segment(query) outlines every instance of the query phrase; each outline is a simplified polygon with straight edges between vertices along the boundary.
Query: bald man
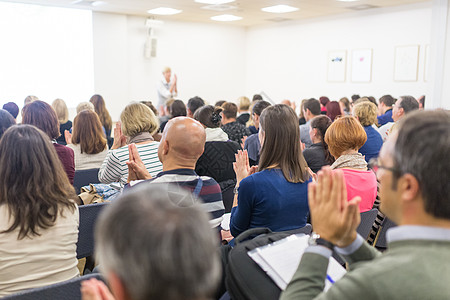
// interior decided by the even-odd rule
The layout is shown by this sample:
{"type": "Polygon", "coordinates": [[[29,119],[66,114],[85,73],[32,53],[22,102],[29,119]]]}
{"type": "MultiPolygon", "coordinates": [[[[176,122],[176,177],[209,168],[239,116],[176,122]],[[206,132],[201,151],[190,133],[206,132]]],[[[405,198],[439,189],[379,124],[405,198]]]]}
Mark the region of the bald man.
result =
{"type": "Polygon", "coordinates": [[[198,176],[195,172],[196,162],[203,153],[206,137],[204,127],[197,121],[193,119],[185,117],[178,117],[170,120],[165,127],[162,136],[158,150],[158,156],[163,166],[163,171],[154,178],[151,177],[140,158],[135,145],[130,143],[129,148],[130,158],[128,163],[129,174],[128,181],[130,187],[137,184],[164,183],[173,183],[183,187],[189,190],[195,195],[204,201],[203,207],[210,215],[210,223],[213,228],[218,227],[222,220],[224,212],[224,207],[220,187],[214,179],[206,176],[198,176]]]}

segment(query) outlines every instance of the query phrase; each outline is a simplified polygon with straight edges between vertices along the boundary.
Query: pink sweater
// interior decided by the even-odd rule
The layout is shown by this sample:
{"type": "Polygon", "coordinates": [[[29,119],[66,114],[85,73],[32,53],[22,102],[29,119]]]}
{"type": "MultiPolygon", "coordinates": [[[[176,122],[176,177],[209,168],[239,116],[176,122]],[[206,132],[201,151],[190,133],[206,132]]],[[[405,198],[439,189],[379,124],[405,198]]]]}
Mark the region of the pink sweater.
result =
{"type": "Polygon", "coordinates": [[[347,191],[347,196],[348,200],[352,199],[356,196],[360,196],[362,200],[361,201],[359,207],[361,212],[368,211],[372,209],[377,193],[377,183],[375,174],[371,171],[364,171],[358,170],[341,168],[342,172],[343,170],[346,183],[347,191]]]}

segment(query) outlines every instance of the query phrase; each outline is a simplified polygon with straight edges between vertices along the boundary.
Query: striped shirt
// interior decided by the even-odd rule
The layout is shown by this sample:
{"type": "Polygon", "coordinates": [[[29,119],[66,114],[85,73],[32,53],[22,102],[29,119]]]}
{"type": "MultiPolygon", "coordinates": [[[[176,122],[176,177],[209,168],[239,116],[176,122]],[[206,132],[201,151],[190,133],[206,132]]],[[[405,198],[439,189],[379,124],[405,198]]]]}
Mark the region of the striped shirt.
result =
{"type": "MultiPolygon", "coordinates": [[[[114,182],[119,182],[123,185],[127,184],[128,172],[128,167],[126,163],[129,159],[129,155],[128,146],[126,146],[113,150],[109,150],[103,163],[99,170],[98,177],[99,181],[106,184],[114,182]]],[[[158,150],[159,142],[152,142],[145,144],[136,144],[138,152],[146,168],[153,177],[162,171],[162,165],[158,157],[158,150]]]]}
{"type": "MultiPolygon", "coordinates": [[[[159,173],[156,177],[148,180],[138,182],[137,184],[144,184],[149,182],[154,183],[173,183],[192,192],[194,191],[198,183],[198,178],[201,178],[203,183],[198,197],[203,201],[202,207],[210,216],[210,223],[212,228],[218,227],[223,219],[224,209],[221,190],[219,185],[213,178],[206,176],[198,176],[193,169],[177,169],[159,173]]],[[[132,184],[138,181],[131,183],[131,186],[135,186],[132,184]]]]}

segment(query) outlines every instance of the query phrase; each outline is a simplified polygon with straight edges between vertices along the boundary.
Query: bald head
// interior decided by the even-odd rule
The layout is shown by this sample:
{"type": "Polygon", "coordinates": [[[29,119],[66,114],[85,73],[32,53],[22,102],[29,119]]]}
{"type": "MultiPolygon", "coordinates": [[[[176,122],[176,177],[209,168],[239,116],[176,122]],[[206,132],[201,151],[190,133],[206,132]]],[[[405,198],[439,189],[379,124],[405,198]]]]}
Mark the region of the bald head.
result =
{"type": "Polygon", "coordinates": [[[199,122],[191,118],[185,117],[177,117],[170,120],[164,128],[163,136],[161,141],[163,154],[171,158],[175,158],[183,160],[196,160],[203,154],[206,138],[205,129],[199,122]]]}

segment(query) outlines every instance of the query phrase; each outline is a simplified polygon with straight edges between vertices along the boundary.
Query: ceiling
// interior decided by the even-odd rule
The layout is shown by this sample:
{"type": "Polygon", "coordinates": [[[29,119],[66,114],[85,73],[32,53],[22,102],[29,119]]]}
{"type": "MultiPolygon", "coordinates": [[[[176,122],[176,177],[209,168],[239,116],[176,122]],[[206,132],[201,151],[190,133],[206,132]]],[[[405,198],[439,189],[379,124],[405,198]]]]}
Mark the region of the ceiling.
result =
{"type": "Polygon", "coordinates": [[[74,0],[6,0],[10,2],[29,3],[64,7],[90,9],[94,11],[143,16],[149,17],[147,10],[160,7],[169,7],[182,10],[182,13],[170,16],[155,16],[156,19],[165,20],[199,22],[218,23],[209,19],[210,17],[223,14],[230,14],[242,17],[244,19],[226,23],[242,26],[250,26],[267,24],[289,20],[296,20],[333,15],[359,10],[365,10],[376,7],[388,7],[423,2],[428,2],[432,0],[362,0],[351,2],[342,2],[335,0],[239,0],[215,8],[224,8],[229,7],[229,9],[220,11],[203,9],[207,4],[196,3],[194,0],[102,0],[104,3],[95,7],[90,4],[95,0],[84,0],[77,4],[73,4],[74,0]],[[294,12],[278,14],[265,12],[261,11],[261,8],[281,4],[294,6],[300,9],[294,12]]]}

